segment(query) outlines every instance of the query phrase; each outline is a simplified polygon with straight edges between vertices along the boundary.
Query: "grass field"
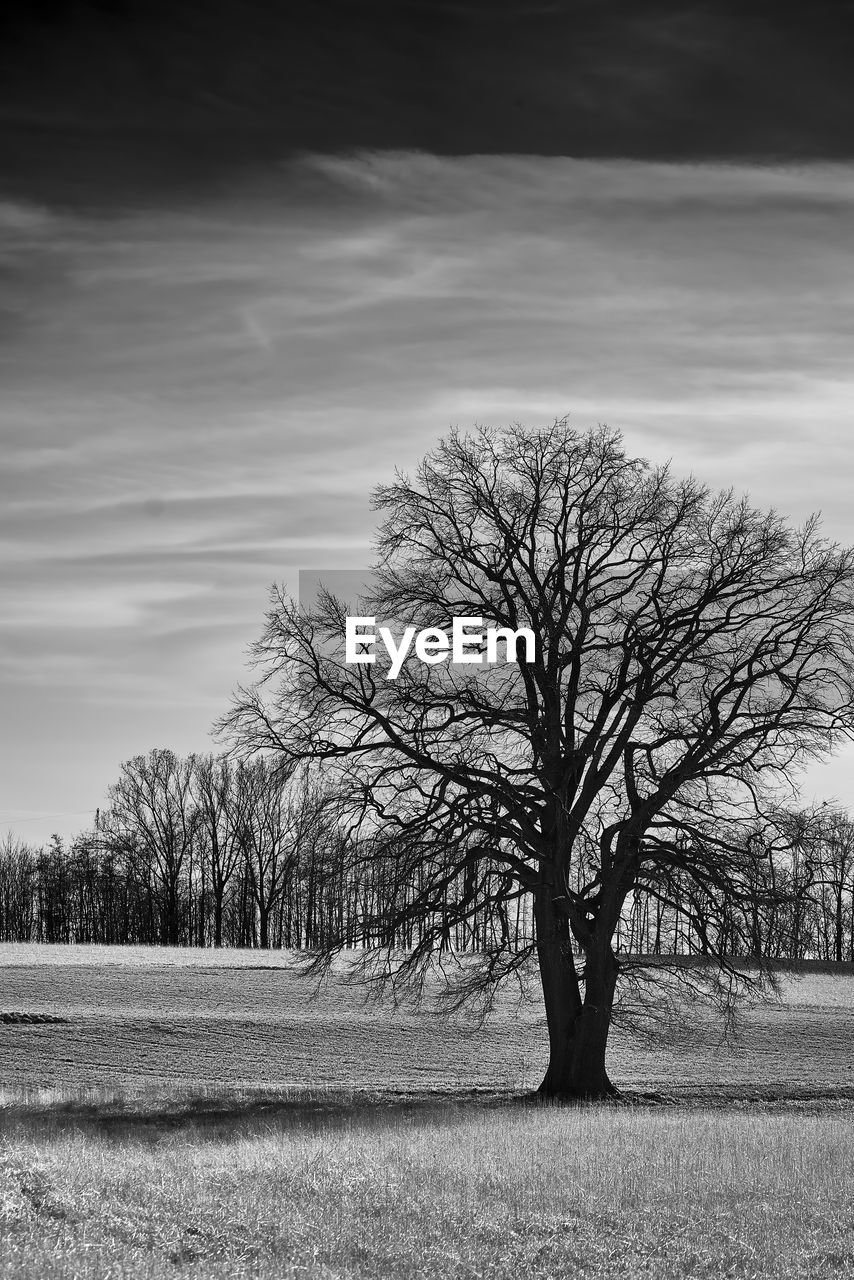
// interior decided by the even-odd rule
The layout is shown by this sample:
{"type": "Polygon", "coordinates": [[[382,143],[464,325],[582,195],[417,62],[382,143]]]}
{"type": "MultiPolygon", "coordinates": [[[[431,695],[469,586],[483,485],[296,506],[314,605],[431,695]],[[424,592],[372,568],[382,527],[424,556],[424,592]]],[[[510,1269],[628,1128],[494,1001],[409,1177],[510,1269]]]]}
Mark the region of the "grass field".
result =
{"type": "Polygon", "coordinates": [[[281,954],[0,946],[0,1014],[14,1019],[0,1023],[0,1277],[118,1280],[122,1277],[316,1277],[325,1280],[554,1277],[819,1278],[854,1275],[854,972],[815,972],[784,978],[782,1003],[748,1010],[737,1049],[722,1045],[713,1025],[693,1018],[691,1033],[643,1049],[616,1034],[608,1065],[629,1106],[537,1107],[525,1092],[539,1081],[545,1046],[541,1008],[503,1004],[483,1027],[368,1006],[339,978],[317,994],[281,954]]]}
{"type": "Polygon", "coordinates": [[[830,1277],[854,1275],[854,1226],[851,1215],[854,1126],[834,1115],[738,1114],[687,1109],[456,1109],[447,1104],[431,1117],[401,1113],[380,1120],[352,1117],[310,1131],[300,1124],[209,1139],[187,1130],[149,1142],[113,1140],[89,1133],[19,1137],[0,1146],[0,1275],[30,1278],[87,1277],[337,1277],[416,1278],[623,1277],[830,1277]]]}

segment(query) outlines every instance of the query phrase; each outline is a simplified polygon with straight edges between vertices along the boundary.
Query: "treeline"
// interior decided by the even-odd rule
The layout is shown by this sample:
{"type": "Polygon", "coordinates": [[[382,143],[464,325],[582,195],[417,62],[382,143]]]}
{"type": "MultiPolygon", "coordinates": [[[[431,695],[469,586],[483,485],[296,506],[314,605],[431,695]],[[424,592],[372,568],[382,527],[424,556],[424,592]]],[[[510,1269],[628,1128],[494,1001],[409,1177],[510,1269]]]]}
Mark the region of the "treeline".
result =
{"type": "Polygon", "coordinates": [[[844,814],[834,814],[808,827],[808,843],[795,847],[776,867],[772,861],[754,881],[752,893],[741,892],[730,900],[699,891],[693,882],[675,877],[655,891],[635,893],[617,929],[617,950],[640,955],[720,954],[740,958],[783,960],[812,959],[829,962],[854,962],[854,823],[844,814]]]}
{"type": "MultiPolygon", "coordinates": [[[[337,944],[350,947],[378,944],[410,949],[427,940],[458,951],[520,950],[535,941],[531,896],[511,887],[499,866],[481,858],[475,876],[451,876],[425,912],[421,862],[393,833],[379,831],[357,841],[343,822],[335,793],[307,775],[282,769],[262,758],[243,763],[213,755],[182,758],[165,749],[126,762],[94,827],[65,843],[56,835],[46,847],[35,848],[9,835],[0,845],[0,941],[318,949],[337,944]]],[[[618,930],[617,949],[623,953],[660,955],[722,952],[733,956],[854,962],[854,822],[842,811],[825,809],[789,815],[786,848],[772,857],[748,859],[736,893],[705,892],[677,872],[645,882],[628,903],[618,930]]]]}
{"type": "MultiPolygon", "coordinates": [[[[0,846],[0,941],[19,941],[320,949],[336,942],[348,947],[383,944],[412,948],[420,938],[414,919],[390,925],[389,905],[405,909],[406,886],[401,886],[387,839],[361,840],[357,858],[340,818],[336,794],[297,771],[283,769],[262,758],[245,763],[210,755],[181,758],[169,750],[156,750],[122,764],[120,779],[110,790],[108,807],[97,815],[95,826],[66,844],[56,835],[45,848],[35,848],[9,835],[0,846]]],[[[457,950],[486,948],[492,934],[493,914],[487,882],[483,904],[452,925],[452,886],[447,896],[448,918],[442,941],[457,950]]],[[[527,925],[520,908],[513,918],[514,940],[521,938],[527,925]]],[[[509,938],[510,918],[503,906],[499,914],[509,938]]]]}

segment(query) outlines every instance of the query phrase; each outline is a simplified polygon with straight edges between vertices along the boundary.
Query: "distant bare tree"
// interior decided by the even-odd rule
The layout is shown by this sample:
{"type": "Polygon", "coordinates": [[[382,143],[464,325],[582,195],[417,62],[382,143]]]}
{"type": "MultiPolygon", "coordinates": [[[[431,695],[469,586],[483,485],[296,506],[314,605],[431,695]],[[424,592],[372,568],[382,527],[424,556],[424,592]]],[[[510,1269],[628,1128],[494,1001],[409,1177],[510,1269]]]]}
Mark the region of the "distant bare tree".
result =
{"type": "Polygon", "coordinates": [[[276,770],[264,758],[237,767],[233,814],[245,860],[246,872],[257,912],[259,945],[265,949],[270,947],[270,921],[296,865],[296,850],[290,837],[289,818],[288,776],[293,769],[276,770]]]}
{"type": "Polygon", "coordinates": [[[796,930],[798,947],[824,959],[839,963],[854,959],[854,825],[850,815],[835,806],[823,804],[790,816],[791,827],[797,832],[798,879],[798,926],[796,930]],[[805,904],[809,902],[812,920],[806,919],[805,904]]]}
{"type": "Polygon", "coordinates": [[[241,798],[238,794],[235,766],[226,757],[209,755],[196,758],[193,785],[197,814],[196,834],[201,846],[202,865],[207,869],[213,908],[213,943],[215,947],[222,947],[225,894],[239,867],[244,853],[242,837],[244,826],[241,807],[241,798]]]}
{"type": "Polygon", "coordinates": [[[34,893],[38,851],[9,831],[0,842],[0,939],[7,941],[30,941],[37,917],[37,900],[34,893]]]}
{"type": "MultiPolygon", "coordinates": [[[[239,762],[235,767],[231,806],[231,820],[244,855],[246,873],[257,914],[257,943],[263,948],[281,945],[281,921],[283,900],[292,894],[297,877],[316,862],[318,843],[329,833],[328,812],[332,798],[302,769],[298,769],[290,762],[277,762],[261,756],[247,763],[239,762]],[[274,936],[271,924],[278,918],[279,928],[274,936]]],[[[307,908],[309,914],[306,927],[310,927],[310,914],[315,901],[313,890],[307,908]]],[[[320,883],[316,887],[320,893],[324,885],[320,883]]]]}
{"type": "Polygon", "coordinates": [[[160,917],[160,942],[176,946],[181,940],[182,922],[182,878],[192,855],[198,820],[192,789],[195,762],[193,756],[181,758],[169,749],[154,749],[146,756],[138,756],[122,764],[119,781],[110,788],[108,821],[111,839],[131,857],[143,862],[151,877],[160,917]]]}

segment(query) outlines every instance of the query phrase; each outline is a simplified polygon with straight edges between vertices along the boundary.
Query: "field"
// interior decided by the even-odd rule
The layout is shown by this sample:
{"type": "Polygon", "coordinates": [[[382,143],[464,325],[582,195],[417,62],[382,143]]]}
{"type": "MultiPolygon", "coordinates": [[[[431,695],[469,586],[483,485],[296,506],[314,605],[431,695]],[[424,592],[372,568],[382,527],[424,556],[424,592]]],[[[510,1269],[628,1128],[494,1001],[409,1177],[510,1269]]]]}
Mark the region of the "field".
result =
{"type": "Polygon", "coordinates": [[[561,1108],[536,1106],[528,1095],[545,1064],[542,1010],[505,1003],[484,1027],[367,1005],[339,977],[317,994],[281,954],[105,948],[9,947],[0,951],[0,1101],[0,1276],[31,1278],[207,1277],[466,1278],[557,1277],[854,1277],[854,1226],[850,1213],[854,1145],[854,972],[812,972],[784,977],[782,1002],[747,1011],[736,1047],[722,1044],[718,1029],[692,1014],[691,1031],[643,1048],[617,1034],[608,1065],[628,1105],[561,1108]]]}
{"type": "Polygon", "coordinates": [[[68,1277],[371,1277],[377,1280],[586,1277],[815,1277],[854,1276],[854,1234],[850,1214],[854,1129],[832,1117],[583,1108],[574,1110],[438,1111],[428,1123],[421,1115],[347,1121],[310,1132],[299,1124],[208,1140],[186,1131],[151,1142],[118,1143],[90,1134],[19,1139],[0,1155],[0,1274],[30,1279],[68,1277]]]}
{"type": "MultiPolygon", "coordinates": [[[[66,1019],[58,1023],[0,1022],[0,1089],[164,1091],[394,1089],[399,1091],[522,1090],[536,1087],[545,1067],[546,1035],[542,1009],[536,1000],[520,1009],[509,998],[483,1027],[404,1010],[366,1005],[360,992],[335,977],[322,991],[294,972],[292,958],[282,953],[141,948],[43,947],[0,945],[0,1015],[20,1013],[66,1019]]],[[[746,1010],[735,1044],[721,1044],[720,1027],[691,1011],[689,1032],[643,1046],[616,1030],[609,1051],[609,1071],[621,1089],[686,1097],[729,1095],[767,1098],[854,1095],[854,971],[840,973],[813,972],[784,978],[784,1002],[746,1010]]]]}

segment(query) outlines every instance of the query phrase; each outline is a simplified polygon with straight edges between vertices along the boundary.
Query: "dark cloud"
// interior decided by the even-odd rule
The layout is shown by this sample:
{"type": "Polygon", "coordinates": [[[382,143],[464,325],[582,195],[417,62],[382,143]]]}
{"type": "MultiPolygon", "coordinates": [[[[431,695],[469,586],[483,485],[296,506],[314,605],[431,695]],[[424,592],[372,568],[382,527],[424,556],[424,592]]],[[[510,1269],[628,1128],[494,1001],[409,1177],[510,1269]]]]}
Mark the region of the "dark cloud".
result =
{"type": "Polygon", "coordinates": [[[709,0],[570,0],[563,3],[475,0],[467,4],[384,0],[315,0],[302,6],[255,0],[139,0],[32,4],[8,7],[0,40],[0,166],[8,189],[78,206],[184,199],[296,152],[338,153],[354,149],[421,149],[440,154],[525,154],[678,159],[841,158],[854,153],[854,98],[850,91],[850,68],[854,63],[854,12],[848,3],[787,5],[709,0]]]}

